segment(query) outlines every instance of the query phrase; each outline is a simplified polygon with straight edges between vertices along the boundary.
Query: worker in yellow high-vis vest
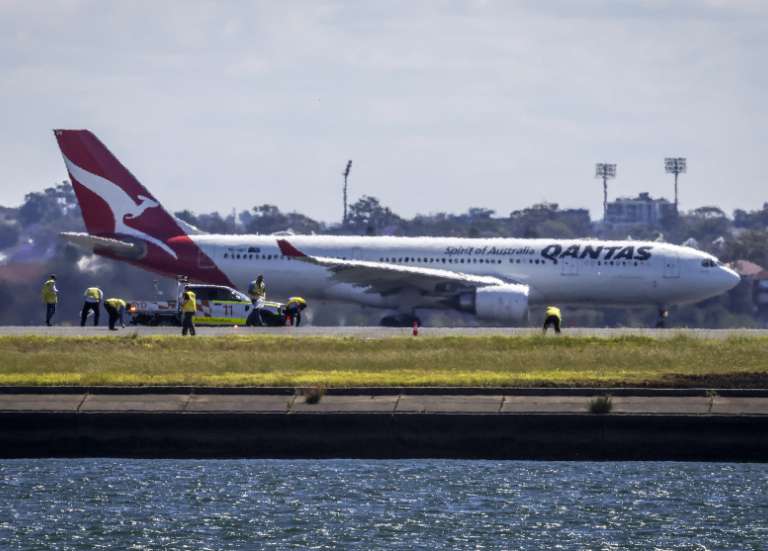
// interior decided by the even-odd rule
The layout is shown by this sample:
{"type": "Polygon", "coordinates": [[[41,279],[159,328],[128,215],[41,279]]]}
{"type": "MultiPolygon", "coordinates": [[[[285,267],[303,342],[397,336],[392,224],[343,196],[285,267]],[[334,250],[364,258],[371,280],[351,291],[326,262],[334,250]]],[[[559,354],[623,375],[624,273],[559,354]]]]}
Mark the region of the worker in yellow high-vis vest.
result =
{"type": "Polygon", "coordinates": [[[189,289],[185,288],[182,297],[181,311],[182,317],[182,336],[186,336],[188,332],[192,336],[196,336],[196,332],[194,324],[194,316],[196,312],[196,296],[194,292],[189,289]]]}
{"type": "Polygon", "coordinates": [[[552,306],[548,306],[545,313],[545,319],[543,327],[543,333],[545,334],[550,326],[553,326],[556,334],[560,334],[561,330],[562,317],[560,309],[556,307],[552,306]]]}
{"type": "Polygon", "coordinates": [[[109,317],[109,330],[114,331],[118,329],[115,326],[116,322],[121,319],[127,305],[124,300],[117,298],[109,298],[104,301],[104,307],[109,317]]]}
{"type": "Polygon", "coordinates": [[[59,291],[56,287],[56,276],[52,273],[44,283],[42,290],[42,299],[46,306],[46,326],[52,326],[52,318],[55,313],[58,300],[59,291]]]}
{"type": "Polygon", "coordinates": [[[284,308],[285,322],[289,325],[295,325],[296,327],[300,326],[302,313],[307,306],[307,303],[305,299],[301,297],[290,297],[284,308]]]}
{"type": "Polygon", "coordinates": [[[264,322],[261,315],[261,311],[264,307],[264,304],[266,300],[266,287],[263,274],[259,274],[255,280],[250,282],[247,290],[252,302],[252,311],[248,319],[248,324],[251,325],[263,326],[264,322]]]}
{"type": "Polygon", "coordinates": [[[101,289],[97,287],[88,287],[84,293],[84,302],[81,314],[81,327],[85,326],[88,315],[92,310],[94,317],[94,326],[99,326],[100,305],[103,298],[103,293],[101,289]]]}

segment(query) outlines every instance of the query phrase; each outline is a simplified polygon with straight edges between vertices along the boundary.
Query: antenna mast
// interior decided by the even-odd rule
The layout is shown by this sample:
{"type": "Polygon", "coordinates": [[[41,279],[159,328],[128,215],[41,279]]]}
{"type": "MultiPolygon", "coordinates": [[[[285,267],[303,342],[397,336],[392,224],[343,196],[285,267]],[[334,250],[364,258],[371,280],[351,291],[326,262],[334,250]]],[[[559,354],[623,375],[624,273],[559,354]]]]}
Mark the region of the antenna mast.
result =
{"type": "Polygon", "coordinates": [[[604,223],[607,223],[607,212],[608,208],[607,189],[607,180],[612,179],[616,177],[616,164],[608,163],[596,163],[595,178],[602,179],[604,195],[603,200],[603,219],[604,223]]]}
{"type": "Polygon", "coordinates": [[[349,160],[343,173],[344,178],[343,195],[343,213],[342,226],[346,227],[347,223],[348,213],[348,179],[351,169],[352,164],[352,160],[349,160]]]}

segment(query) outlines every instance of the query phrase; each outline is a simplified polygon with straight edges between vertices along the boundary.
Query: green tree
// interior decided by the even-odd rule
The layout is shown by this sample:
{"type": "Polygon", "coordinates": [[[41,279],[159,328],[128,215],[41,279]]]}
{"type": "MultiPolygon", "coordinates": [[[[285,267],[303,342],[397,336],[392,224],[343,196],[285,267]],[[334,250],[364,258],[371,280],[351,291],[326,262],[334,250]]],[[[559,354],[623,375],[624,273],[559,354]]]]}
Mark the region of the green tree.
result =
{"type": "Polygon", "coordinates": [[[4,223],[0,223],[0,249],[3,249],[14,246],[18,241],[20,233],[18,227],[14,224],[4,223]]]}
{"type": "Polygon", "coordinates": [[[27,194],[23,205],[19,208],[18,217],[19,221],[23,227],[39,223],[47,224],[55,222],[64,218],[79,219],[80,215],[79,207],[73,189],[69,183],[64,182],[53,187],[47,188],[42,192],[35,192],[27,194]]]}
{"type": "Polygon", "coordinates": [[[391,211],[388,207],[383,207],[378,199],[370,196],[364,196],[357,201],[349,206],[348,215],[348,225],[351,229],[368,234],[378,233],[383,229],[400,223],[402,219],[391,211]]]}

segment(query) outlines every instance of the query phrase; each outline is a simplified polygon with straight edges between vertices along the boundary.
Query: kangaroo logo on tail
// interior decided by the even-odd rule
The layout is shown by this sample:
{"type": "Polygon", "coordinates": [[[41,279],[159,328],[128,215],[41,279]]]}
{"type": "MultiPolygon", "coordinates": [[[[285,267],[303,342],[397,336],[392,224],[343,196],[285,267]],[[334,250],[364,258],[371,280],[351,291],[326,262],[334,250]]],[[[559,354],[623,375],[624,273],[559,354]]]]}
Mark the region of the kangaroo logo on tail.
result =
{"type": "Polygon", "coordinates": [[[160,206],[157,202],[139,194],[136,200],[115,183],[101,176],[92,173],[78,166],[64,155],[65,163],[72,178],[105,201],[112,213],[114,220],[114,233],[127,235],[139,238],[154,244],[178,260],[177,254],[164,242],[150,235],[128,225],[124,222],[138,218],[148,209],[155,208],[160,206]]]}

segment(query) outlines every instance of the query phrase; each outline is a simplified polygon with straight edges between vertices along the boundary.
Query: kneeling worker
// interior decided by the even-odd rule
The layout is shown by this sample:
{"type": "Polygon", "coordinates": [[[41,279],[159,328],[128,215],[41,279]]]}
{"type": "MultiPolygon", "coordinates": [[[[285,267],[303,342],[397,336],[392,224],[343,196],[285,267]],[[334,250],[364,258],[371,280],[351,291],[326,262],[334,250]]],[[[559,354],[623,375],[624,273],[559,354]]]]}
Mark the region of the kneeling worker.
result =
{"type": "Polygon", "coordinates": [[[126,303],[124,300],[117,298],[109,298],[104,301],[104,307],[109,317],[109,330],[114,331],[118,329],[115,326],[116,322],[122,319],[123,313],[126,307],[126,303]]]}
{"type": "Polygon", "coordinates": [[[182,303],[181,307],[182,317],[182,336],[186,336],[189,331],[190,336],[195,336],[196,332],[194,324],[194,316],[196,312],[196,296],[194,292],[185,288],[185,289],[182,295],[182,303]]]}
{"type": "Polygon", "coordinates": [[[301,297],[290,297],[288,301],[285,305],[285,313],[286,323],[290,323],[291,325],[300,326],[301,320],[301,313],[307,306],[306,300],[301,297]]]}
{"type": "Polygon", "coordinates": [[[556,307],[552,306],[548,306],[545,313],[545,319],[543,327],[543,333],[545,334],[550,326],[553,326],[556,334],[560,334],[561,330],[561,326],[562,318],[560,309],[556,307]]]}
{"type": "Polygon", "coordinates": [[[88,315],[92,310],[94,317],[94,326],[99,326],[100,309],[100,305],[103,298],[103,293],[101,289],[97,287],[88,287],[84,294],[84,302],[81,313],[81,327],[85,326],[88,315]]]}

